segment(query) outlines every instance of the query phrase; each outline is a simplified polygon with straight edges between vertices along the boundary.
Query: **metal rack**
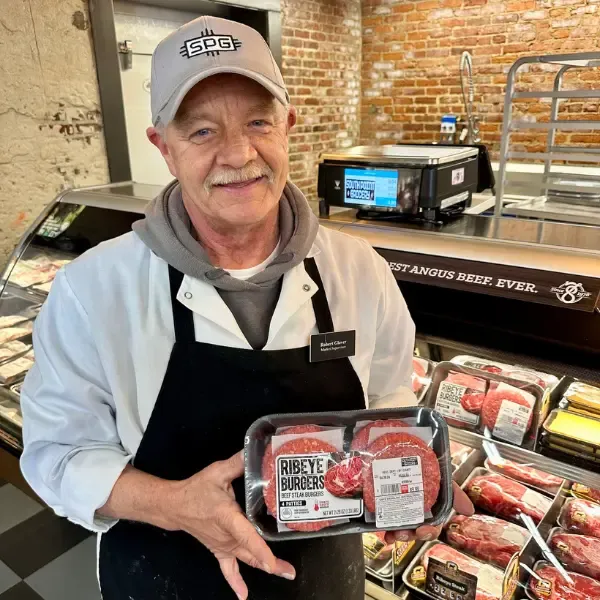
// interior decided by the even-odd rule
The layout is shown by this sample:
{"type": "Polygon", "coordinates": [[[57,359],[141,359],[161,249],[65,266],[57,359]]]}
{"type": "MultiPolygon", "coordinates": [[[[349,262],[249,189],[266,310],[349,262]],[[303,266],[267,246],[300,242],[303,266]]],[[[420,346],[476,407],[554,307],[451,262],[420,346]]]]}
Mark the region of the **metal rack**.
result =
{"type": "Polygon", "coordinates": [[[584,90],[563,90],[564,75],[570,70],[595,68],[600,66],[600,52],[583,53],[524,57],[516,61],[509,70],[504,104],[503,127],[495,208],[495,216],[508,215],[585,223],[600,225],[600,174],[572,175],[552,164],[557,160],[581,163],[600,163],[600,148],[584,148],[565,145],[556,145],[556,131],[600,131],[600,120],[569,120],[559,119],[560,100],[600,98],[600,89],[584,90]],[[524,160],[535,159],[544,161],[544,169],[541,178],[541,196],[522,202],[510,204],[503,209],[503,201],[506,184],[507,164],[510,160],[524,160]],[[528,91],[515,91],[517,75],[532,64],[559,65],[552,90],[528,91]],[[551,99],[550,118],[547,122],[530,121],[526,119],[513,119],[513,102],[520,99],[551,99]],[[511,132],[525,130],[547,131],[546,152],[515,151],[511,149],[511,132]],[[588,205],[586,199],[591,185],[596,184],[597,198],[588,205]],[[564,194],[564,199],[548,198],[548,189],[564,194]],[[588,183],[587,189],[582,189],[581,183],[588,183]]]}

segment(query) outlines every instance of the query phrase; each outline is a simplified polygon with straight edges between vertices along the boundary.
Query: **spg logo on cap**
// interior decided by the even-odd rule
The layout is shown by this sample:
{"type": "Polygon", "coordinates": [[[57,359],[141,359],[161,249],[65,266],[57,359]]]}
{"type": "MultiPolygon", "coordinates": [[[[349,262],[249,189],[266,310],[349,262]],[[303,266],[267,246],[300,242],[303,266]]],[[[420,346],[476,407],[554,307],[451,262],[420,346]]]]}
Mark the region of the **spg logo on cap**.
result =
{"type": "Polygon", "coordinates": [[[180,54],[186,58],[190,58],[206,54],[213,56],[219,56],[221,52],[229,52],[236,51],[242,46],[242,42],[230,35],[224,34],[215,34],[214,31],[207,28],[200,36],[185,41],[180,50],[180,54]]]}

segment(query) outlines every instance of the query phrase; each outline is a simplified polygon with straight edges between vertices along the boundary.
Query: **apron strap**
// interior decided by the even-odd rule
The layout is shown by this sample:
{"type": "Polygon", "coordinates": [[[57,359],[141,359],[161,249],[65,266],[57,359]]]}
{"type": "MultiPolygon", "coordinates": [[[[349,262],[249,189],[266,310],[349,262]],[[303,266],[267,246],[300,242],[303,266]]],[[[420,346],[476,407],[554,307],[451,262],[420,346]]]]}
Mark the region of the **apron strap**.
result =
{"type": "Polygon", "coordinates": [[[175,337],[176,342],[181,342],[186,343],[191,342],[195,342],[195,329],[193,316],[193,312],[177,300],[177,295],[182,283],[184,275],[170,265],[168,267],[169,275],[171,298],[174,325],[175,337]]]}
{"type": "Polygon", "coordinates": [[[304,260],[304,266],[307,273],[318,287],[318,291],[312,296],[313,309],[315,314],[317,326],[319,333],[330,333],[335,331],[331,313],[322,280],[314,258],[308,258],[304,260]]]}

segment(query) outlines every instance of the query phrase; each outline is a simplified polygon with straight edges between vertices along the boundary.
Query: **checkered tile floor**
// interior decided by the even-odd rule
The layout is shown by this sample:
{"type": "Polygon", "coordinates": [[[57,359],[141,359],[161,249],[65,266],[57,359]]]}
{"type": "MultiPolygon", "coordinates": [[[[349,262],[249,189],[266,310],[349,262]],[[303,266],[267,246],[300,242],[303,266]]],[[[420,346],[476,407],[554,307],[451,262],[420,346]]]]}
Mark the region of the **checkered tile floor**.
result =
{"type": "Polygon", "coordinates": [[[0,481],[0,600],[101,600],[96,577],[96,538],[84,529],[56,516],[49,510],[10,484],[0,481]]]}

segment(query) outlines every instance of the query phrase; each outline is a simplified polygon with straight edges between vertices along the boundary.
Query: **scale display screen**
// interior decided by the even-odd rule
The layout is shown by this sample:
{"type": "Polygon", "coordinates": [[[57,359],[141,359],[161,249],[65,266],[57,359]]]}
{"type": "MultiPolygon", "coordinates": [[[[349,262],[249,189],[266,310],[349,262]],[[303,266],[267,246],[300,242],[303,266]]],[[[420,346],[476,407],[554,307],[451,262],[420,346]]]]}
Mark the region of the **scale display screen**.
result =
{"type": "Polygon", "coordinates": [[[366,169],[346,168],[344,175],[344,196],[345,204],[349,204],[365,206],[392,208],[397,206],[398,186],[398,171],[394,170],[366,169]]]}

